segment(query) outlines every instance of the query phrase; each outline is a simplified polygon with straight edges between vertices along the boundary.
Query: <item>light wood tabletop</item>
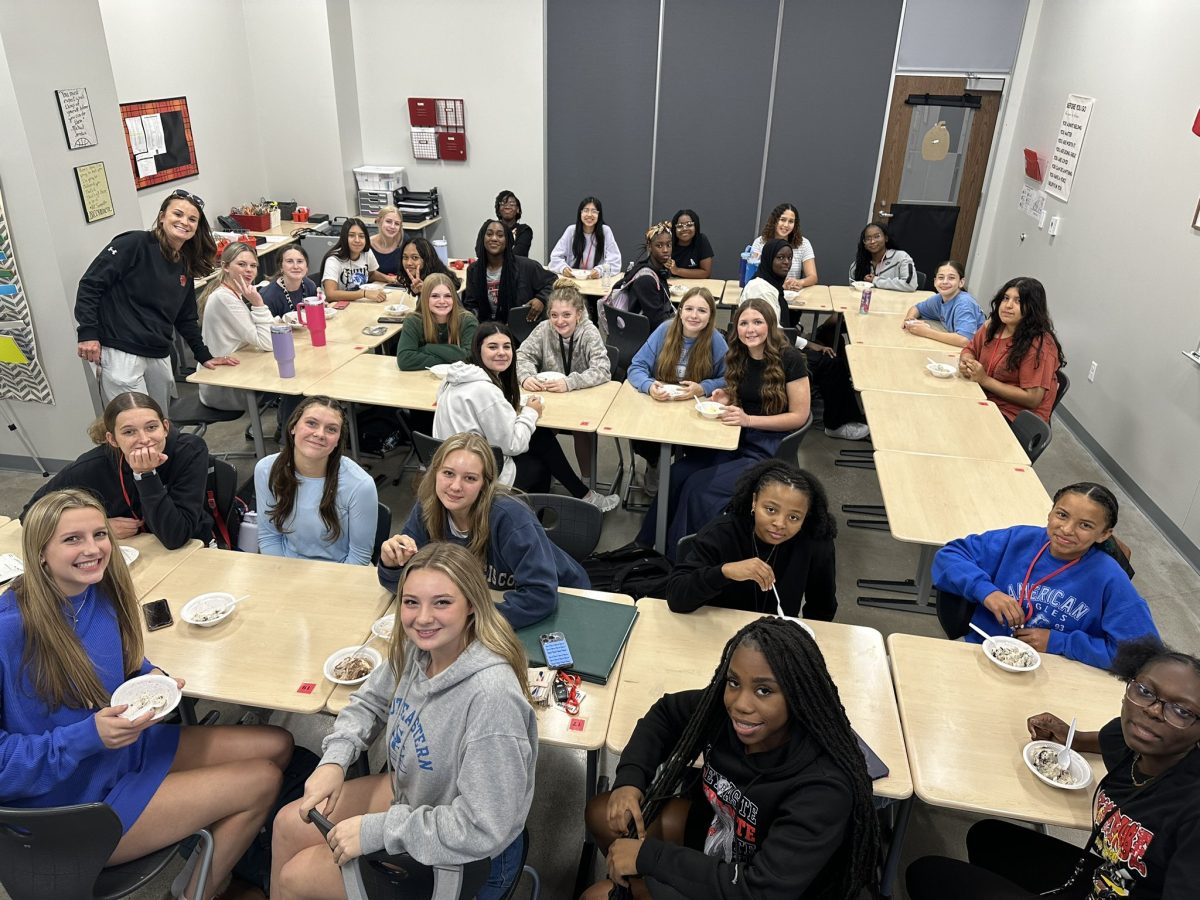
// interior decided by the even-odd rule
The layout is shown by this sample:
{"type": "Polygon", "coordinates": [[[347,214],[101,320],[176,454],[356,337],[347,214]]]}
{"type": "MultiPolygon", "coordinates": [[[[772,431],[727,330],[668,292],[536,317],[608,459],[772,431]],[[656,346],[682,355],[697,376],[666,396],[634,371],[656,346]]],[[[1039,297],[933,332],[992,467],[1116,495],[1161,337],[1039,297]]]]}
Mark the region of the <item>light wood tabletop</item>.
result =
{"type": "MultiPolygon", "coordinates": [[[[830,297],[830,287],[823,285],[812,285],[795,292],[791,291],[785,292],[789,308],[796,311],[817,312],[828,312],[834,310],[830,297]]],[[[743,288],[737,280],[726,281],[725,291],[719,305],[730,307],[737,307],[740,303],[743,288]]]]}
{"type": "MultiPolygon", "coordinates": [[[[645,598],[638,601],[639,615],[628,643],[606,745],[611,752],[620,753],[627,743],[638,720],[665,693],[704,688],[710,681],[725,642],[742,626],[761,617],[755,613],[706,606],[688,615],[671,613],[663,600],[645,598]]],[[[889,776],[874,783],[875,795],[892,799],[903,799],[912,795],[912,783],[882,635],[872,628],[808,620],[853,727],[889,768],[889,776]]]]}
{"type": "MultiPolygon", "coordinates": [[[[1025,721],[1032,715],[1048,711],[1068,720],[1077,715],[1079,729],[1093,732],[1121,713],[1122,683],[1100,670],[1056,655],[1042,654],[1041,667],[1030,673],[1009,673],[987,660],[980,645],[894,632],[887,641],[916,796],[930,804],[989,815],[1087,830],[1092,827],[1092,789],[1066,790],[1045,785],[1030,772],[1022,760],[1022,749],[1030,739],[1025,721]]],[[[1086,753],[1096,782],[1107,772],[1100,756],[1086,753]]]]}
{"type": "MultiPolygon", "coordinates": [[[[574,432],[588,433],[597,431],[623,386],[622,382],[611,381],[594,387],[561,393],[540,392],[544,409],[537,422],[538,426],[574,432]]],[[[529,393],[523,390],[522,395],[529,393]]]]}
{"type": "Polygon", "coordinates": [[[957,374],[959,350],[930,350],[881,347],[851,343],[845,348],[855,390],[872,390],[954,397],[983,400],[986,396],[979,385],[957,374]],[[953,366],[956,374],[949,378],[934,377],[926,368],[930,360],[953,366]]]}
{"type": "Polygon", "coordinates": [[[357,356],[327,375],[309,384],[304,393],[310,395],[323,394],[347,402],[387,406],[414,410],[433,411],[441,380],[427,370],[399,371],[395,357],[385,355],[365,354],[357,356]]]}
{"type": "Polygon", "coordinates": [[[741,427],[724,425],[718,420],[709,420],[701,417],[692,401],[658,401],[636,390],[631,383],[624,381],[600,424],[599,433],[603,436],[629,438],[687,446],[706,447],[722,450],[731,450],[737,448],[741,427]]]}
{"type": "MultiPolygon", "coordinates": [[[[698,279],[668,278],[671,301],[677,305],[690,287],[706,287],[713,295],[715,301],[720,305],[727,283],[719,279],[698,279]]],[[[588,297],[602,297],[607,295],[621,276],[619,275],[602,278],[580,279],[572,279],[581,295],[588,297]]]]}
{"type": "MultiPolygon", "coordinates": [[[[335,317],[327,321],[326,332],[326,342],[353,344],[374,349],[399,333],[402,327],[402,323],[378,323],[379,316],[391,317],[397,314],[386,310],[387,305],[404,304],[410,311],[414,306],[412,298],[405,292],[394,289],[387,291],[388,299],[383,303],[353,302],[338,312],[335,317]],[[363,334],[363,328],[377,325],[386,329],[382,335],[363,334]]],[[[294,335],[297,341],[307,341],[307,332],[295,330],[294,335]]]]}
{"type": "Polygon", "coordinates": [[[0,516],[0,528],[2,528],[11,522],[13,520],[9,517],[5,516],[0,516]]]}
{"type": "MultiPolygon", "coordinates": [[[[854,310],[842,316],[851,342],[874,346],[912,348],[927,350],[946,350],[948,345],[930,338],[917,336],[903,329],[904,318],[903,314],[887,314],[875,311],[874,306],[869,314],[859,314],[855,303],[854,310]]],[[[931,323],[931,327],[938,327],[936,323],[931,323]]]]}
{"type": "Polygon", "coordinates": [[[335,685],[324,678],[322,665],[328,656],[342,647],[361,645],[389,595],[378,583],[375,568],[204,548],[193,553],[154,587],[152,594],[168,599],[176,625],[146,635],[146,656],[157,665],[188,681],[184,692],[189,696],[301,713],[320,712],[335,685]],[[248,596],[228,618],[208,628],[183,623],[181,611],[186,601],[202,593],[218,590],[248,596]]]}
{"type": "Polygon", "coordinates": [[[992,401],[869,390],[860,394],[871,432],[872,443],[877,450],[893,450],[977,459],[989,459],[1029,466],[1029,460],[1003,416],[992,401]]]}
{"type": "MultiPolygon", "coordinates": [[[[903,315],[918,302],[931,295],[928,291],[905,292],[874,288],[872,292],[870,313],[903,315]]],[[[835,311],[858,314],[862,293],[846,285],[835,285],[830,287],[832,306],[835,311]]]]}
{"type": "Polygon", "coordinates": [[[971,534],[1023,524],[1044,526],[1052,504],[1051,499],[1031,466],[998,461],[876,450],[874,459],[891,534],[897,539],[913,543],[941,546],[950,541],[971,534]],[[963,497],[972,498],[964,504],[963,497]]]}
{"type": "Polygon", "coordinates": [[[323,347],[313,347],[305,331],[294,331],[296,355],[295,364],[296,375],[292,378],[280,378],[273,353],[244,348],[231,354],[241,362],[236,366],[220,366],[210,370],[200,366],[187,380],[192,383],[206,384],[252,391],[272,392],[290,395],[303,394],[310,385],[324,377],[367,349],[365,345],[336,342],[329,342],[323,347]]]}
{"type": "MultiPolygon", "coordinates": [[[[168,550],[153,534],[141,533],[117,542],[138,551],[138,557],[129,567],[137,597],[144,599],[162,579],[203,546],[199,540],[192,540],[176,550],[168,550]]],[[[13,519],[0,526],[0,553],[11,553],[23,560],[22,541],[23,530],[20,520],[13,519]]]]}

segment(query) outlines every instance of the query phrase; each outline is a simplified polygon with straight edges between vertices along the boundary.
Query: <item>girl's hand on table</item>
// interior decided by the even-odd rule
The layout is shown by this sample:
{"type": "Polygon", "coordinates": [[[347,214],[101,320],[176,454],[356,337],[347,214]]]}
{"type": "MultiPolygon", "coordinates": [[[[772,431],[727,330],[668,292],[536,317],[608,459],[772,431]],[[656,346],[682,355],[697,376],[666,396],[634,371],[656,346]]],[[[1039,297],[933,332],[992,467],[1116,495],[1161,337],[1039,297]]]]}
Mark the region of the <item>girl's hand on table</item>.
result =
{"type": "Polygon", "coordinates": [[[1045,712],[1029,717],[1027,724],[1031,740],[1050,740],[1064,744],[1069,728],[1068,724],[1060,718],[1048,712],[1045,712]]]}
{"type": "Polygon", "coordinates": [[[989,594],[983,601],[984,605],[995,617],[999,624],[1012,628],[1017,628],[1025,623],[1025,615],[1024,611],[1018,602],[1006,593],[1000,591],[996,591],[989,594]]]}
{"type": "Polygon", "coordinates": [[[115,536],[119,539],[129,538],[139,533],[143,523],[138,519],[130,517],[110,517],[109,522],[115,536]]]}
{"type": "Polygon", "coordinates": [[[959,371],[962,377],[976,383],[980,383],[986,375],[984,368],[980,362],[972,357],[964,357],[960,357],[959,371]]]}
{"type": "Polygon", "coordinates": [[[720,413],[720,420],[724,425],[748,427],[750,423],[750,418],[741,407],[726,405],[720,413]]]}
{"type": "Polygon", "coordinates": [[[236,366],[240,364],[240,360],[235,357],[225,356],[220,357],[215,357],[200,364],[204,367],[211,370],[221,366],[236,366]]]}
{"type": "Polygon", "coordinates": [[[712,394],[710,399],[713,401],[723,405],[730,403],[730,398],[728,392],[723,388],[717,388],[712,394]]]}
{"type": "Polygon", "coordinates": [[[704,397],[705,393],[702,385],[691,381],[684,380],[679,382],[679,386],[688,392],[674,398],[676,400],[691,400],[704,397]]]}

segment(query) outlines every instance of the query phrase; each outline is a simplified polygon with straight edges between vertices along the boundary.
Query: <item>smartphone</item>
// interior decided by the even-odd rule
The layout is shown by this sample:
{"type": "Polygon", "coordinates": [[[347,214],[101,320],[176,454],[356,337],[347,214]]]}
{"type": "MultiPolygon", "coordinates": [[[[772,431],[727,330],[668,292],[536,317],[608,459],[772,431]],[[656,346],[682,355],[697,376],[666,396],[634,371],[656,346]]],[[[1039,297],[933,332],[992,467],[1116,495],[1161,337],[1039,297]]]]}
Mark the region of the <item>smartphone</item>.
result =
{"type": "Polygon", "coordinates": [[[351,301],[338,301],[332,304],[334,309],[339,311],[344,309],[350,305],[351,301]]]}
{"type": "Polygon", "coordinates": [[[147,630],[153,632],[173,625],[174,621],[167,599],[160,599],[142,605],[142,610],[147,630]]]}
{"type": "Polygon", "coordinates": [[[573,659],[564,634],[559,631],[546,634],[542,634],[539,640],[548,666],[557,669],[570,668],[573,664],[573,659]]]}
{"type": "Polygon", "coordinates": [[[401,324],[405,321],[404,317],[388,315],[382,315],[377,318],[377,322],[385,324],[401,324]]]}

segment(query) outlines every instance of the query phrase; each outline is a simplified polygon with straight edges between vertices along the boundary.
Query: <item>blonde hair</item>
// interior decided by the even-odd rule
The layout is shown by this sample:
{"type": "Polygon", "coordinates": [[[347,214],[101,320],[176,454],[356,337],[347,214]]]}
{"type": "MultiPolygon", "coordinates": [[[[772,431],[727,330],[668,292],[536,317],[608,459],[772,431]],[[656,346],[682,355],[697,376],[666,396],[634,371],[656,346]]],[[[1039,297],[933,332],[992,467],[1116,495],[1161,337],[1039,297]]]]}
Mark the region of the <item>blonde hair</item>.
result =
{"type": "MultiPolygon", "coordinates": [[[[214,292],[225,285],[225,277],[227,273],[227,267],[233,263],[236,258],[244,252],[254,254],[256,263],[258,259],[257,252],[254,246],[240,241],[235,241],[228,244],[222,251],[219,257],[217,275],[208,282],[197,301],[197,310],[199,319],[203,322],[204,313],[209,299],[214,292]]],[[[240,291],[234,292],[245,304],[245,300],[240,291]]]]}
{"type": "Polygon", "coordinates": [[[429,306],[429,299],[434,287],[445,286],[450,288],[454,303],[446,324],[448,329],[447,342],[451,345],[457,345],[460,341],[463,317],[465,310],[460,300],[456,284],[449,276],[439,273],[432,273],[423,279],[418,305],[421,317],[425,343],[438,343],[437,323],[429,306]]]}
{"type": "MultiPolygon", "coordinates": [[[[397,236],[397,248],[402,247],[405,242],[404,233],[404,220],[403,215],[399,209],[392,205],[381,207],[374,220],[376,225],[380,227],[380,232],[374,236],[383,239],[382,227],[382,222],[387,215],[394,215],[400,220],[400,230],[397,236]]],[[[370,245],[370,236],[368,239],[368,245],[370,245]]]]}
{"type": "Polygon", "coordinates": [[[476,433],[458,433],[444,440],[433,456],[417,490],[417,500],[421,507],[423,522],[431,541],[447,541],[446,512],[436,492],[437,475],[450,454],[459,451],[471,452],[480,459],[482,470],[482,486],[480,492],[468,513],[470,535],[467,548],[478,560],[481,567],[486,565],[487,551],[490,538],[490,511],[497,497],[509,495],[510,489],[499,481],[494,452],[486,439],[476,433]]]}
{"type": "Polygon", "coordinates": [[[559,278],[554,283],[546,305],[547,314],[554,302],[570,304],[576,311],[580,323],[589,321],[587,308],[583,298],[574,281],[568,278],[559,278]]]}
{"type": "MultiPolygon", "coordinates": [[[[708,322],[695,339],[688,357],[683,379],[697,384],[713,375],[714,369],[712,350],[712,336],[715,330],[716,304],[711,292],[703,286],[697,286],[689,289],[682,297],[680,303],[680,313],[684,304],[693,297],[698,296],[706,302],[710,314],[708,322]]],[[[677,369],[684,347],[685,336],[681,314],[673,316],[655,364],[654,377],[662,383],[674,383],[678,380],[677,369]]]]}
{"type": "MultiPolygon", "coordinates": [[[[508,622],[499,612],[491,595],[478,560],[466,549],[453,543],[433,542],[420,549],[409,561],[402,571],[396,594],[396,616],[400,617],[400,601],[408,575],[422,569],[433,569],[446,575],[462,593],[473,613],[468,619],[465,631],[468,645],[477,640],[485,647],[504,658],[512,669],[523,695],[528,703],[534,704],[527,682],[528,659],[523,646],[508,622]]],[[[408,639],[398,620],[389,647],[389,661],[398,679],[405,670],[408,639]]]]}
{"type": "Polygon", "coordinates": [[[109,705],[110,695],[98,677],[94,662],[84,648],[65,610],[67,599],[47,568],[42,555],[53,536],[65,511],[91,508],[99,513],[110,538],[111,552],[98,589],[97,603],[107,600],[114,609],[120,634],[124,673],[135,672],[142,666],[144,651],[142,633],[137,617],[137,598],[133,583],[101,502],[92,493],[77,488],[48,492],[30,507],[23,524],[22,548],[25,570],[10,586],[21,615],[25,637],[22,665],[28,673],[36,695],[51,711],[62,707],[99,709],[109,705]]]}

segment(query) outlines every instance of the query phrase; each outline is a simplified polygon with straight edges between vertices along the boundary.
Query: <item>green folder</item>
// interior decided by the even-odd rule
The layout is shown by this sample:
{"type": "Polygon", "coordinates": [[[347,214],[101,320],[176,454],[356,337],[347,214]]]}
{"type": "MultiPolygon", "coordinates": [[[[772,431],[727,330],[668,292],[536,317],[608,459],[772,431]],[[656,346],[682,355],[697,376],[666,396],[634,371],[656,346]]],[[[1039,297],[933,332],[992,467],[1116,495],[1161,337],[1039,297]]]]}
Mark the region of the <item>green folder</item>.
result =
{"type": "Polygon", "coordinates": [[[540,643],[540,635],[552,632],[563,632],[575,663],[569,671],[578,674],[586,681],[599,684],[607,684],[609,676],[628,638],[637,614],[636,606],[605,601],[559,592],[557,610],[542,621],[515,631],[527,651],[530,666],[545,666],[546,662],[540,643]]]}

